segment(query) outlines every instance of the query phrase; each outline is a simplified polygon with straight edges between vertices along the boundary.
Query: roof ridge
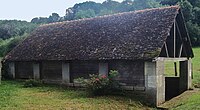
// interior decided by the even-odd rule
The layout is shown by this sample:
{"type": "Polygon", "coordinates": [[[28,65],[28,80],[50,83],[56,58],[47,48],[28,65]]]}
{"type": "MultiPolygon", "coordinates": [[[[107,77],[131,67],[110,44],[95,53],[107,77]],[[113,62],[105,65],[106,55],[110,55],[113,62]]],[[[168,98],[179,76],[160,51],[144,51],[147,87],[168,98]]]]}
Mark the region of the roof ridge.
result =
{"type": "Polygon", "coordinates": [[[180,6],[179,5],[175,5],[173,6],[168,6],[164,7],[152,8],[148,9],[138,10],[126,12],[112,14],[100,16],[98,16],[90,18],[86,18],[74,20],[68,21],[57,22],[45,24],[39,26],[39,27],[43,27],[55,25],[67,23],[72,22],[82,21],[95,19],[98,18],[103,18],[107,17],[120,15],[125,14],[134,13],[134,14],[148,11],[157,10],[168,9],[173,8],[177,8],[178,11],[180,8],[180,6]]]}
{"type": "Polygon", "coordinates": [[[173,6],[168,6],[155,8],[149,8],[141,10],[136,10],[131,12],[139,13],[137,12],[143,12],[147,11],[156,10],[166,9],[177,8],[177,10],[181,8],[180,7],[179,5],[175,5],[173,6]]]}

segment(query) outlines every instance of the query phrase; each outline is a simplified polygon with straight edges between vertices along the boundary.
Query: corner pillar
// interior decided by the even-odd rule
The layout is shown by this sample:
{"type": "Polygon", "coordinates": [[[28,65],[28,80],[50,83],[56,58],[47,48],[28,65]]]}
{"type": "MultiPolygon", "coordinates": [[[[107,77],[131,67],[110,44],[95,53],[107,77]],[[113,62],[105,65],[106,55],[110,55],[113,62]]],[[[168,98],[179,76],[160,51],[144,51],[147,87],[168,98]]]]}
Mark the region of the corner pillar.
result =
{"type": "Polygon", "coordinates": [[[39,63],[34,63],[33,66],[33,71],[34,79],[39,80],[40,78],[40,68],[39,63]]]}
{"type": "Polygon", "coordinates": [[[192,86],[192,69],[191,60],[186,60],[188,61],[181,61],[180,64],[180,93],[181,93],[191,88],[192,86]]]}
{"type": "Polygon", "coordinates": [[[100,75],[104,75],[108,76],[108,63],[104,63],[100,62],[99,65],[99,73],[100,75]]]}
{"type": "Polygon", "coordinates": [[[10,62],[9,65],[9,69],[8,73],[10,77],[11,78],[15,79],[15,63],[14,62],[10,62]]]}
{"type": "Polygon", "coordinates": [[[156,106],[158,106],[164,102],[165,100],[165,85],[164,68],[164,61],[157,61],[153,62],[145,62],[145,86],[146,90],[147,100],[156,106]]]}
{"type": "Polygon", "coordinates": [[[62,79],[63,83],[70,83],[70,64],[65,62],[63,62],[62,65],[62,79]]]}

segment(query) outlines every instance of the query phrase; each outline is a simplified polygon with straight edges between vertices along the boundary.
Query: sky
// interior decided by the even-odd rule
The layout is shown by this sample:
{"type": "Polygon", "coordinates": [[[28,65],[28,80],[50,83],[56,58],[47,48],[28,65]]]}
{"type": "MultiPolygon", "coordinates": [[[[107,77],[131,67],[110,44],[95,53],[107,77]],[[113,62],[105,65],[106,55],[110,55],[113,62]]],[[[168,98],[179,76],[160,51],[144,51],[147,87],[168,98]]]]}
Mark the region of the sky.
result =
{"type": "MultiPolygon", "coordinates": [[[[0,8],[0,20],[6,20],[4,19],[11,20],[15,19],[18,20],[22,20],[31,21],[32,18],[37,17],[47,17],[53,13],[58,13],[60,16],[64,16],[65,15],[65,11],[67,8],[72,7],[77,3],[81,3],[87,1],[94,1],[100,3],[101,3],[106,0],[0,0],[1,5],[0,8]]],[[[114,0],[120,2],[124,0],[114,0]]]]}

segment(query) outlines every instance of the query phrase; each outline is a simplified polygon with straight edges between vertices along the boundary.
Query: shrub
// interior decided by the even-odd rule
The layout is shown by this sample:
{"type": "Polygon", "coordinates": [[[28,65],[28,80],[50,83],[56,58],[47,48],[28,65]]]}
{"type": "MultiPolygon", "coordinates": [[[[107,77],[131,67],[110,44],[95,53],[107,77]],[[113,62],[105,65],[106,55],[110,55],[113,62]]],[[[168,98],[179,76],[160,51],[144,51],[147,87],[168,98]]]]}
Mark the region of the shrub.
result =
{"type": "Polygon", "coordinates": [[[30,79],[28,80],[26,80],[24,84],[24,87],[38,87],[42,85],[42,82],[38,80],[30,79]]]}
{"type": "Polygon", "coordinates": [[[94,95],[103,95],[114,94],[112,93],[120,90],[121,90],[119,85],[118,81],[114,80],[115,78],[118,74],[118,72],[114,70],[111,70],[108,75],[109,76],[103,75],[97,75],[93,74],[88,77],[90,77],[89,79],[79,78],[74,81],[80,83],[84,84],[84,85],[89,93],[89,94],[94,95]]]}

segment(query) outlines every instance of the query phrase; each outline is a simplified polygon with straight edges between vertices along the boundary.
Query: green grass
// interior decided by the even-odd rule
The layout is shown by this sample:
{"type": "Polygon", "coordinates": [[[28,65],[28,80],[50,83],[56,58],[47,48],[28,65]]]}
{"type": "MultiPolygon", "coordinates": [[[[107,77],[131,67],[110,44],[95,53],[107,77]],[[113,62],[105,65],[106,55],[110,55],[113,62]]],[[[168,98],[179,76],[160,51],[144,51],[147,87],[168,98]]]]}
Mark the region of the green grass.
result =
{"type": "Polygon", "coordinates": [[[200,47],[198,48],[193,48],[194,56],[196,56],[192,59],[193,67],[193,83],[195,84],[199,84],[200,86],[200,47]]]}
{"type": "MultiPolygon", "coordinates": [[[[170,61],[166,61],[165,64],[165,76],[170,77],[175,76],[175,73],[174,62],[170,61]]],[[[179,62],[175,62],[177,63],[177,71],[178,75],[177,73],[178,77],[180,74],[178,70],[179,70],[179,62]]]]}
{"type": "Polygon", "coordinates": [[[22,83],[14,81],[2,81],[2,83],[0,86],[0,109],[7,110],[28,110],[26,109],[33,110],[39,110],[37,109],[46,110],[69,110],[67,109],[73,110],[77,110],[81,109],[86,110],[111,110],[122,109],[132,110],[151,109],[148,107],[143,105],[138,101],[137,101],[132,98],[130,98],[122,96],[109,96],[95,97],[91,97],[87,96],[86,92],[82,90],[78,90],[62,89],[63,88],[53,86],[29,88],[24,88],[22,83]]]}
{"type": "Polygon", "coordinates": [[[181,103],[179,103],[179,105],[171,109],[176,110],[200,110],[200,99],[199,101],[200,97],[200,92],[196,92],[198,93],[192,93],[194,94],[190,95],[190,97],[186,99],[181,101],[181,103]]]}
{"type": "Polygon", "coordinates": [[[161,106],[161,108],[167,108],[171,110],[200,110],[200,90],[190,90],[192,91],[187,91],[180,95],[181,96],[176,97],[171,100],[166,102],[166,103],[161,106]]]}

